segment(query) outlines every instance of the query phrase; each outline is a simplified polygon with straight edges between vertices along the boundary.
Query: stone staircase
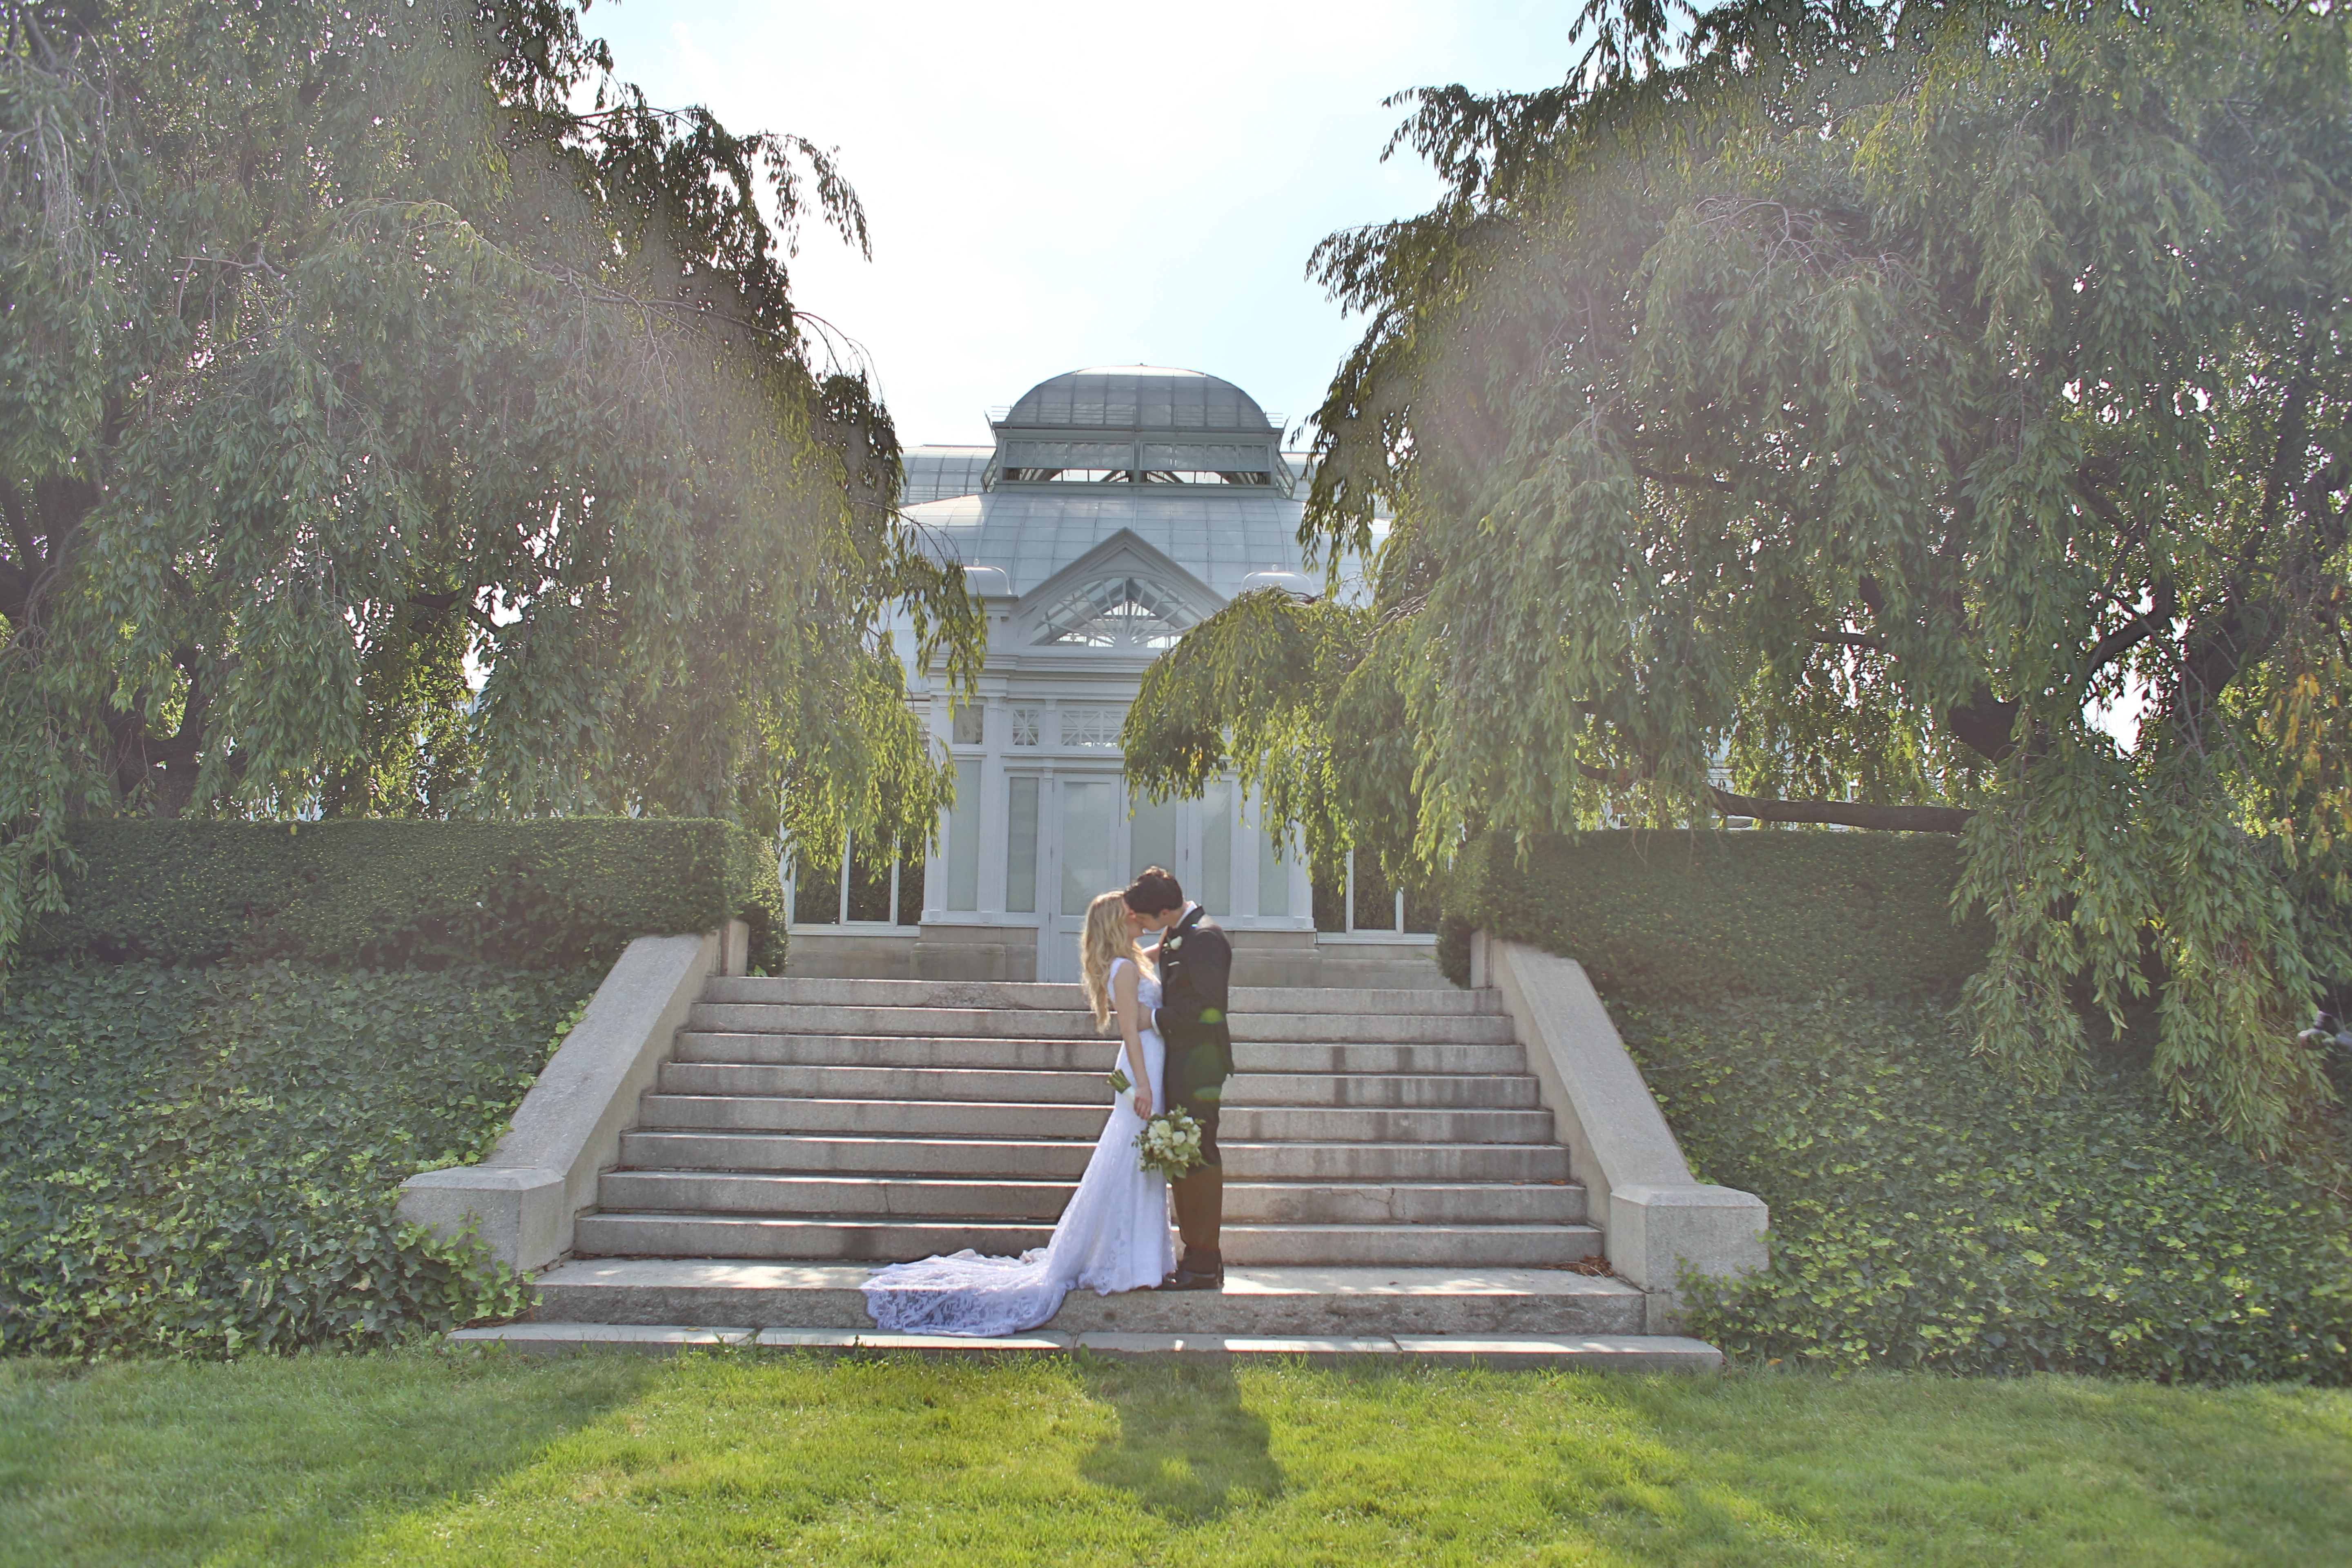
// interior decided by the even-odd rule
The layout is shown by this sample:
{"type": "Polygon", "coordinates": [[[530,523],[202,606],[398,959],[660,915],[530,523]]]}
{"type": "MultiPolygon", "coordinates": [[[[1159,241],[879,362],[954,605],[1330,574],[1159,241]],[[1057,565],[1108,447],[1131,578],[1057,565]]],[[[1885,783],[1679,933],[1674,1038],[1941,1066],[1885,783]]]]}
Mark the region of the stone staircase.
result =
{"type": "MultiPolygon", "coordinates": [[[[1045,1243],[1100,1132],[1116,1042],[1100,1037],[1073,984],[712,977],[575,1234],[574,1258],[542,1274],[532,1322],[478,1333],[551,1348],[567,1342],[686,1343],[755,1336],[768,1343],[880,1343],[856,1289],[872,1264],[967,1248],[1011,1255],[1045,1243]]],[[[1236,1059],[1220,1131],[1226,1166],[1226,1292],[1072,1296],[1042,1341],[1115,1351],[1184,1348],[1163,1339],[1309,1352],[1446,1354],[1674,1366],[1714,1363],[1714,1352],[1694,1341],[1643,1335],[1643,1294],[1595,1268],[1602,1248],[1523,1052],[1493,992],[1424,989],[1236,989],[1236,1059]]]]}

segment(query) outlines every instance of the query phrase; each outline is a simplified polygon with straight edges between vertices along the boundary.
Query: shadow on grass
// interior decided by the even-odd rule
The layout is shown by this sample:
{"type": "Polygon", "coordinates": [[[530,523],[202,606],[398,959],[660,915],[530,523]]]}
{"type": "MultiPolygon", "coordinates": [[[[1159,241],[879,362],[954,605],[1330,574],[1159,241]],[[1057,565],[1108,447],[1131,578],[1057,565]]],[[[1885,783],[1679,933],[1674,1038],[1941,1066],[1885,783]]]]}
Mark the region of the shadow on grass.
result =
{"type": "Polygon", "coordinates": [[[329,1563],[383,1519],[488,1489],[540,1458],[549,1443],[639,1395],[659,1369],[644,1357],[598,1356],[535,1363],[497,1353],[478,1359],[422,1350],[352,1356],[257,1357],[226,1364],[127,1362],[91,1368],[37,1360],[0,1361],[0,1568],[93,1564],[329,1563]]]}
{"type": "Polygon", "coordinates": [[[1255,1507],[1280,1498],[1286,1489],[1284,1473],[1270,1453],[1270,1424],[1245,1406],[1230,1364],[1174,1365],[1141,1363],[1080,1353],[1073,1361],[1087,1394],[1110,1406],[1119,1417],[1118,1434],[1103,1441],[1079,1463],[1080,1473],[1096,1484],[1127,1493],[1154,1515],[1182,1525],[1213,1521],[1238,1507],[1255,1507]]]}

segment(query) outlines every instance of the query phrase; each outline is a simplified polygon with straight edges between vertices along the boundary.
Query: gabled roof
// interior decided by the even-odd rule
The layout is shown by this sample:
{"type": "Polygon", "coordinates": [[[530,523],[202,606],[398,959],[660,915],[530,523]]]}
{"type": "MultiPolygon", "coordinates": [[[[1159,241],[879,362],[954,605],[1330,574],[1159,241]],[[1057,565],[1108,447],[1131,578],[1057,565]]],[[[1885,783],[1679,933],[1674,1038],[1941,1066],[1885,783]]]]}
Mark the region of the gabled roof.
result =
{"type": "Polygon", "coordinates": [[[991,642],[1012,651],[1057,657],[1130,658],[1147,662],[1176,637],[1216,611],[1224,601],[1189,573],[1128,530],[1118,531],[1026,594],[1014,607],[1009,629],[991,642]]]}
{"type": "Polygon", "coordinates": [[[1204,618],[1222,606],[1228,595],[1219,595],[1205,583],[1130,530],[1122,528],[1101,541],[1068,564],[1024,592],[1015,608],[1015,616],[1025,616],[1052,605],[1074,590],[1101,577],[1122,574],[1146,575],[1173,592],[1195,615],[1204,618]]]}
{"type": "Polygon", "coordinates": [[[1220,605],[1239,593],[1242,579],[1253,571],[1300,571],[1304,563],[1297,538],[1303,505],[1271,490],[1215,492],[1180,487],[1041,485],[1016,487],[910,507],[905,516],[919,527],[921,544],[935,559],[1003,569],[1015,595],[1025,597],[1115,536],[1127,532],[1212,592],[1220,605]]]}

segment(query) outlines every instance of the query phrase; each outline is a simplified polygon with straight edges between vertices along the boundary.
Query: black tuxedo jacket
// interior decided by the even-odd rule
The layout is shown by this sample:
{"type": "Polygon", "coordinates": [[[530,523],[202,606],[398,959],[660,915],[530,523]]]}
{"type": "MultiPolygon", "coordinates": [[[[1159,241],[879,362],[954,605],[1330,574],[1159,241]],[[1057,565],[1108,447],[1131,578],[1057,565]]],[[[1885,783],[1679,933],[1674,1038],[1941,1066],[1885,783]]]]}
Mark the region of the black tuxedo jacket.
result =
{"type": "Polygon", "coordinates": [[[1199,1100],[1216,1100],[1233,1067],[1231,1034],[1227,1016],[1232,950],[1227,935],[1197,905],[1163,936],[1156,953],[1163,997],[1153,1017],[1167,1048],[1168,1068],[1176,1097],[1199,1100]]]}

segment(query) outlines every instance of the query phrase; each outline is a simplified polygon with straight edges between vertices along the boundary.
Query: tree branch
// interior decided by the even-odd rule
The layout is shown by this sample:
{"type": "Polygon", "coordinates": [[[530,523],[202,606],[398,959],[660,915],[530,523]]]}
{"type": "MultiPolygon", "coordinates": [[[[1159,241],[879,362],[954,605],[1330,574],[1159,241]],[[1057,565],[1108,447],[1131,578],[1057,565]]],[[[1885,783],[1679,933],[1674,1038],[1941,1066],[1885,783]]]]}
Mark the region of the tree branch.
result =
{"type": "Polygon", "coordinates": [[[2148,638],[2168,630],[2178,617],[2178,587],[2168,579],[2160,583],[2153,595],[2150,607],[2103,636],[2088,653],[2076,679],[2077,687],[2085,687],[2099,671],[2148,638]]]}
{"type": "Polygon", "coordinates": [[[1686,488],[1704,488],[1724,492],[1732,492],[1737,488],[1727,481],[1707,476],[1654,470],[1637,467],[1635,471],[1641,478],[1658,483],[1686,488]]]}
{"type": "Polygon", "coordinates": [[[1727,816],[1748,816],[1759,821],[1833,825],[1869,830],[1928,832],[1958,834],[1975,813],[1967,808],[1934,805],[1888,805],[1841,801],[1785,801],[1747,796],[1709,785],[1708,795],[1717,810],[1727,816]]]}
{"type": "Polygon", "coordinates": [[[2265,479],[2260,526],[2250,531],[2227,584],[2220,613],[2189,627],[2184,637],[2173,714],[2182,734],[2201,750],[2204,715],[2240,671],[2267,654],[2282,630],[2279,616],[2262,604],[2254,590],[2261,542],[2278,534],[2294,466],[2305,449],[2308,411],[2312,390],[2309,375],[2314,349],[2287,389],[2280,416],[2271,471],[2265,479]]]}
{"type": "MultiPolygon", "coordinates": [[[[1709,784],[1706,789],[1711,805],[1724,816],[1747,816],[1759,821],[1831,825],[1874,831],[1906,831],[1958,834],[1975,813],[1968,808],[1935,805],[1877,805],[1840,801],[1789,801],[1743,795],[1709,784]]],[[[1594,781],[1622,785],[1634,782],[1633,774],[1611,771],[1580,760],[1575,764],[1580,774],[1594,781]]]]}
{"type": "Polygon", "coordinates": [[[0,516],[5,516],[12,546],[17,556],[16,566],[28,574],[41,564],[40,554],[34,547],[31,528],[15,482],[0,481],[0,516]]]}
{"type": "Polygon", "coordinates": [[[2102,637],[2090,651],[2081,669],[2080,683],[2085,683],[2101,669],[2145,640],[2158,629],[2159,624],[2152,614],[2143,614],[2102,637]]]}

